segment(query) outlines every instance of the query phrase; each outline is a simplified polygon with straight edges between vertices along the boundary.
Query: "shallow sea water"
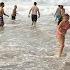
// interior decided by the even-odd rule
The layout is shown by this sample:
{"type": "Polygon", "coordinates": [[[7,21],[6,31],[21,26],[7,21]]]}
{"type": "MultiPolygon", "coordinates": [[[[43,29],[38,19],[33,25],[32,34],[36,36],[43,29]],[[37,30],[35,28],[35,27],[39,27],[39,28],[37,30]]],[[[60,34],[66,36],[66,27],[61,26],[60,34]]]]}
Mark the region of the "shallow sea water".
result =
{"type": "MultiPolygon", "coordinates": [[[[53,15],[53,11],[52,13],[48,15],[43,13],[40,18],[39,18],[35,28],[31,24],[31,19],[27,17],[27,15],[28,9],[27,12],[26,11],[22,13],[26,13],[26,14],[21,14],[22,11],[18,11],[19,14],[17,14],[17,19],[14,21],[13,22],[9,16],[9,18],[5,16],[4,17],[5,24],[4,28],[0,28],[0,70],[61,70],[64,66],[66,57],[68,57],[68,56],[60,58],[50,57],[53,56],[54,56],[55,52],[55,48],[58,47],[56,40],[56,31],[57,21],[56,23],[53,15]]],[[[69,37],[70,33],[69,30],[66,36],[66,46],[64,51],[66,54],[69,53],[70,49],[69,47],[70,43],[70,35],[69,37]]],[[[46,11],[43,11],[41,8],[42,12],[41,13],[46,11]]],[[[8,14],[8,11],[7,12],[8,14]]]]}

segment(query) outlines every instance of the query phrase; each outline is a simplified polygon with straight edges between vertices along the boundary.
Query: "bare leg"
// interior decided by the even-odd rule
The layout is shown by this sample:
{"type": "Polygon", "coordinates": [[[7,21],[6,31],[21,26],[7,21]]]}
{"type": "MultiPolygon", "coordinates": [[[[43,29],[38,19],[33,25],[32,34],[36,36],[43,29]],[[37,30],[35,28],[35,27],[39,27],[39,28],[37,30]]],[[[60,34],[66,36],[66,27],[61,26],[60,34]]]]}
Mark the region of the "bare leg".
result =
{"type": "Polygon", "coordinates": [[[60,58],[63,52],[64,47],[65,37],[63,36],[61,36],[60,40],[59,38],[60,49],[59,54],[59,56],[60,58]]]}
{"type": "Polygon", "coordinates": [[[34,22],[32,20],[32,26],[34,22]]]}
{"type": "Polygon", "coordinates": [[[36,22],[34,20],[34,26],[36,26],[36,22]]]}
{"type": "Polygon", "coordinates": [[[64,47],[65,46],[61,46],[60,50],[59,57],[61,57],[64,47]]]}

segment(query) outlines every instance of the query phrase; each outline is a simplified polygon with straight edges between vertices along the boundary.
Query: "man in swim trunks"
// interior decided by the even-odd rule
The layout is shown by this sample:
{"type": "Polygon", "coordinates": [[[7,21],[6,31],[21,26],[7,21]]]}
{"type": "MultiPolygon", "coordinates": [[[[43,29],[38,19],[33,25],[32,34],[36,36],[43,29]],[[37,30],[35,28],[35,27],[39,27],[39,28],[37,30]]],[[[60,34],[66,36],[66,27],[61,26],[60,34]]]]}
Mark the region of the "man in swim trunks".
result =
{"type": "Polygon", "coordinates": [[[40,18],[40,14],[38,6],[37,8],[37,4],[38,3],[34,2],[34,7],[33,5],[29,12],[29,16],[32,10],[31,19],[32,17],[32,25],[36,25],[37,19],[37,12],[40,18]]]}
{"type": "Polygon", "coordinates": [[[3,10],[4,4],[2,1],[0,4],[0,26],[2,26],[3,28],[4,24],[3,15],[9,16],[8,15],[4,13],[4,8],[3,10]]]}

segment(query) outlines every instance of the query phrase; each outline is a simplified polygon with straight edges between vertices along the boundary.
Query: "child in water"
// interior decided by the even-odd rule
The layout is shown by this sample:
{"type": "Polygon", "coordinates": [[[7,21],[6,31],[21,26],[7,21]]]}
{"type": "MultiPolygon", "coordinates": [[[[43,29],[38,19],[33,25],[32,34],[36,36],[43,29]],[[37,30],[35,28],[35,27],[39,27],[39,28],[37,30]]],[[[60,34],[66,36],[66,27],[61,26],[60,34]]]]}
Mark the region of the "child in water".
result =
{"type": "Polygon", "coordinates": [[[59,25],[58,24],[57,29],[56,36],[57,34],[57,39],[59,43],[60,48],[59,57],[61,57],[63,51],[65,44],[64,46],[65,42],[65,36],[67,32],[67,31],[70,27],[69,20],[69,15],[68,14],[64,14],[63,18],[59,25]]]}
{"type": "Polygon", "coordinates": [[[16,18],[16,16],[17,12],[16,14],[17,5],[15,5],[13,10],[12,14],[11,18],[12,16],[12,20],[15,20],[16,18]]]}

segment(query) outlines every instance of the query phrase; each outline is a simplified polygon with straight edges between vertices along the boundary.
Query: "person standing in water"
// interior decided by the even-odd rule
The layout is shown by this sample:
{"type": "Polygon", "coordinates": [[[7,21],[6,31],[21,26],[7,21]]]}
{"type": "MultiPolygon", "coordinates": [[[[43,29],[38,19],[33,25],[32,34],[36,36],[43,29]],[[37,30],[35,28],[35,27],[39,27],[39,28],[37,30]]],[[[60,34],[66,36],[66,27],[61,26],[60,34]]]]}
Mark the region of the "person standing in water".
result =
{"type": "Polygon", "coordinates": [[[16,18],[16,13],[17,15],[16,8],[17,10],[17,5],[15,5],[11,16],[12,20],[15,20],[16,18]]]}
{"type": "Polygon", "coordinates": [[[59,6],[61,7],[61,16],[63,17],[65,13],[65,9],[64,9],[63,5],[59,6]]]}
{"type": "Polygon", "coordinates": [[[4,24],[3,15],[10,17],[6,14],[5,14],[4,10],[3,6],[4,8],[4,3],[2,1],[0,4],[0,26],[2,26],[3,28],[4,24]]]}
{"type": "Polygon", "coordinates": [[[60,58],[63,52],[63,50],[65,46],[64,43],[65,45],[65,36],[67,32],[68,28],[69,30],[70,28],[69,15],[68,14],[64,14],[63,17],[62,21],[60,23],[57,27],[57,29],[56,34],[59,45],[59,50],[60,48],[59,53],[58,57],[59,56],[60,58]]]}
{"type": "Polygon", "coordinates": [[[60,6],[59,4],[55,14],[56,18],[55,21],[58,20],[58,22],[61,17],[61,11],[60,6]]]}
{"type": "Polygon", "coordinates": [[[31,10],[32,12],[31,16],[32,20],[32,25],[35,25],[36,27],[37,17],[37,12],[39,16],[38,19],[40,16],[40,12],[38,6],[37,8],[37,4],[38,3],[34,2],[34,7],[33,5],[29,12],[29,18],[30,16],[31,10]]]}
{"type": "Polygon", "coordinates": [[[65,8],[64,10],[63,5],[60,5],[61,15],[60,20],[59,18],[58,24],[59,26],[59,24],[62,20],[65,13],[65,8]]]}

